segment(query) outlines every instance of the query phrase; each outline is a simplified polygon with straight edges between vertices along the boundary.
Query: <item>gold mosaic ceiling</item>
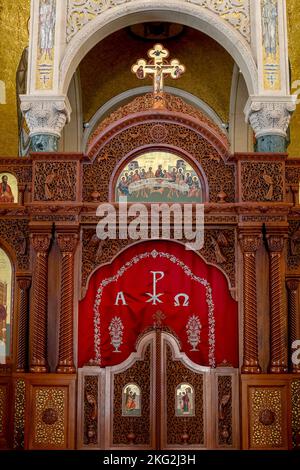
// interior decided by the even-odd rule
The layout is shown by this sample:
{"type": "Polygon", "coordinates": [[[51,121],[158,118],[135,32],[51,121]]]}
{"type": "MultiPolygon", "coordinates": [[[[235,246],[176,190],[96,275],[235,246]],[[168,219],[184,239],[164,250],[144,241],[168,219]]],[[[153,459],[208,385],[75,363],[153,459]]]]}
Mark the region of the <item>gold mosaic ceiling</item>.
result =
{"type": "MultiPolygon", "coordinates": [[[[151,79],[139,80],[131,71],[131,66],[140,58],[147,59],[147,50],[153,46],[153,42],[145,41],[131,35],[125,28],[106,38],[92,49],[83,60],[80,65],[80,75],[83,97],[83,121],[89,121],[99,107],[118,94],[131,88],[153,84],[151,79]]],[[[228,122],[231,82],[234,62],[230,55],[215,41],[198,31],[187,27],[179,38],[164,40],[163,44],[170,52],[170,59],[176,58],[186,67],[186,71],[179,80],[165,79],[165,85],[174,86],[185,90],[204,100],[208,105],[212,107],[224,122],[228,122]]]]}
{"type": "MultiPolygon", "coordinates": [[[[0,104],[0,155],[17,155],[18,142],[15,75],[23,49],[28,43],[27,25],[30,8],[30,0],[0,0],[0,80],[4,81],[6,89],[6,104],[0,104]]],[[[177,56],[187,67],[188,71],[177,85],[195,94],[212,106],[222,119],[227,120],[229,106],[230,76],[232,69],[232,63],[225,51],[219,52],[217,44],[211,54],[203,47],[199,49],[199,56],[195,56],[195,49],[189,46],[191,38],[186,37],[185,52],[180,51],[174,42],[174,48],[171,40],[165,45],[171,49],[172,56],[177,56]],[[205,67],[199,69],[198,63],[204,63],[205,67]],[[198,77],[196,86],[194,76],[198,77]],[[223,63],[226,55],[226,64],[223,63]]],[[[137,57],[144,57],[148,44],[141,41],[139,46],[133,51],[127,47],[121,57],[119,48],[117,66],[113,59],[115,47],[107,45],[102,51],[104,55],[113,52],[106,68],[99,64],[97,75],[88,55],[80,67],[84,85],[83,92],[83,105],[85,120],[89,119],[96,109],[108,99],[128,88],[143,84],[128,73],[128,65],[134,62],[137,57]],[[102,83],[101,89],[98,82],[102,83]]],[[[291,66],[292,82],[300,79],[300,0],[286,0],[287,6],[289,34],[289,53],[291,66]]],[[[300,156],[300,107],[298,106],[291,123],[291,143],[289,147],[290,156],[300,156]]],[[[90,58],[94,55],[91,50],[90,58]]]]}

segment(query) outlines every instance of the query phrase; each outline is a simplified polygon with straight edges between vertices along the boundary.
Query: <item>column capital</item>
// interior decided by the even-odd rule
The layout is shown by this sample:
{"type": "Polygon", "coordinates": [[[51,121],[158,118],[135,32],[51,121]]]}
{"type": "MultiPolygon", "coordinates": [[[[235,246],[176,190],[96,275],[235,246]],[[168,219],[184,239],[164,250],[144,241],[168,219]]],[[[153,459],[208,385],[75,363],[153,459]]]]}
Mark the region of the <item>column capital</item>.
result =
{"type": "Polygon", "coordinates": [[[286,152],[286,146],[287,132],[292,114],[296,108],[296,101],[297,97],[294,94],[289,96],[250,96],[246,104],[244,111],[246,118],[246,122],[250,124],[255,134],[257,141],[257,152],[286,152]]]}
{"type": "Polygon", "coordinates": [[[280,253],[283,251],[286,235],[278,234],[275,235],[271,234],[266,235],[268,246],[270,252],[275,253],[280,253]]]}
{"type": "Polygon", "coordinates": [[[243,253],[256,253],[261,244],[262,236],[261,234],[257,234],[253,233],[254,234],[246,233],[240,233],[239,235],[239,239],[240,243],[243,253]]]}
{"type": "Polygon", "coordinates": [[[44,253],[48,252],[50,244],[51,238],[51,234],[49,233],[32,233],[31,232],[30,237],[32,241],[32,244],[36,252],[44,252],[44,253]]]}
{"type": "Polygon", "coordinates": [[[286,135],[292,113],[296,110],[296,101],[297,97],[294,95],[275,97],[277,96],[251,96],[249,97],[244,110],[246,118],[246,122],[250,123],[255,133],[256,138],[257,138],[267,135],[277,135],[286,137],[286,135]]]}
{"type": "Polygon", "coordinates": [[[65,232],[58,232],[56,236],[57,242],[61,252],[66,253],[73,253],[77,245],[79,237],[77,232],[72,233],[68,232],[64,233],[65,232]]]}
{"type": "Polygon", "coordinates": [[[17,277],[17,281],[18,285],[21,290],[25,291],[29,289],[31,285],[31,278],[29,277],[23,277],[19,276],[21,277],[17,277]]]}
{"type": "Polygon", "coordinates": [[[70,121],[71,107],[67,96],[63,95],[43,95],[39,96],[35,95],[20,95],[21,104],[21,108],[30,132],[31,143],[32,142],[31,148],[33,151],[46,152],[57,151],[58,147],[58,141],[61,135],[62,130],[66,124],[70,121]]]}
{"type": "Polygon", "coordinates": [[[286,282],[287,287],[290,292],[297,292],[299,285],[300,280],[295,278],[287,279],[286,282]]]}

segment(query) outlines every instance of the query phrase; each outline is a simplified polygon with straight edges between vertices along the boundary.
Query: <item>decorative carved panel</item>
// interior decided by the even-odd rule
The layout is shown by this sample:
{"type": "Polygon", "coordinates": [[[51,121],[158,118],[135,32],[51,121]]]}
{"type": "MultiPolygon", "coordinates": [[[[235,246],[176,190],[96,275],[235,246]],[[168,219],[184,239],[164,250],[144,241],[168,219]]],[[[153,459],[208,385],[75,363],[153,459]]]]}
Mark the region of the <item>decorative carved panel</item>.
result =
{"type": "Polygon", "coordinates": [[[205,445],[204,424],[203,386],[203,374],[194,372],[187,368],[181,361],[173,360],[171,347],[167,345],[166,353],[167,357],[166,374],[166,390],[167,412],[167,445],[181,445],[185,442],[190,445],[205,445]],[[193,386],[195,394],[195,416],[185,417],[179,417],[175,415],[175,394],[177,386],[182,382],[187,382],[193,386]]]}
{"type": "Polygon", "coordinates": [[[300,449],[300,380],[295,380],[291,382],[292,411],[292,442],[293,448],[300,449]]]}
{"type": "Polygon", "coordinates": [[[300,224],[299,220],[289,220],[289,234],[287,254],[288,269],[292,272],[300,272],[300,224]]]}
{"type": "MultiPolygon", "coordinates": [[[[152,110],[155,103],[155,101],[153,93],[149,93],[137,97],[129,103],[113,112],[100,123],[89,139],[88,146],[90,149],[90,155],[94,155],[93,142],[108,126],[122,118],[135,113],[152,110]]],[[[202,123],[204,123],[210,128],[212,128],[219,137],[228,146],[229,144],[227,136],[221,131],[220,127],[195,107],[187,103],[182,99],[177,96],[168,93],[164,93],[164,105],[167,110],[174,113],[182,113],[198,120],[202,123]]],[[[150,134],[154,142],[164,142],[169,134],[164,124],[154,124],[151,129],[150,134]]]]}
{"type": "Polygon", "coordinates": [[[98,440],[98,381],[98,376],[93,375],[91,376],[85,376],[84,379],[84,444],[97,444],[98,440]]]}
{"type": "Polygon", "coordinates": [[[76,201],[77,175],[77,162],[52,162],[49,161],[45,162],[34,162],[34,201],[76,201]]]}
{"type": "Polygon", "coordinates": [[[286,166],[286,170],[285,174],[286,178],[286,183],[289,184],[299,184],[300,180],[300,166],[292,166],[288,165],[290,166],[286,166]]]}
{"type": "Polygon", "coordinates": [[[150,389],[151,385],[150,380],[151,375],[150,346],[149,344],[145,351],[144,360],[136,362],[132,367],[121,373],[114,375],[114,404],[113,427],[113,445],[141,444],[146,445],[150,445],[150,389]],[[131,382],[137,383],[141,390],[141,416],[132,417],[122,416],[122,392],[125,385],[131,382]]]}
{"type": "MultiPolygon", "coordinates": [[[[98,240],[96,233],[96,227],[94,228],[87,228],[82,230],[82,287],[86,286],[88,278],[94,269],[103,264],[111,262],[114,257],[123,249],[132,244],[135,240],[98,240]]],[[[235,271],[235,228],[224,229],[209,229],[205,230],[205,236],[204,245],[200,253],[207,262],[217,265],[226,273],[230,281],[232,287],[234,287],[236,282],[235,271]]]]}
{"type": "Polygon", "coordinates": [[[232,383],[232,376],[218,376],[218,429],[217,433],[218,439],[218,444],[222,446],[231,446],[232,444],[232,383]]]}
{"type": "Polygon", "coordinates": [[[284,195],[283,191],[284,185],[283,175],[284,168],[284,164],[281,162],[276,163],[272,162],[267,162],[263,163],[259,162],[247,162],[241,162],[241,177],[242,201],[251,201],[255,202],[260,201],[272,201],[280,202],[284,200],[284,195]]]}
{"type": "Polygon", "coordinates": [[[283,421],[287,418],[284,416],[283,401],[284,399],[282,391],[282,387],[250,387],[249,391],[250,435],[250,448],[281,448],[284,446],[283,429],[283,421]]]}
{"type": "MultiPolygon", "coordinates": [[[[241,0],[237,1],[225,0],[216,2],[215,0],[184,0],[182,1],[194,4],[195,11],[200,10],[208,10],[215,17],[213,21],[227,22],[232,26],[250,43],[250,17],[249,0],[241,0]]],[[[107,9],[134,1],[134,0],[72,0],[68,0],[66,34],[68,44],[84,26],[99,16],[107,11],[107,9]]]]}
{"type": "Polygon", "coordinates": [[[20,271],[25,271],[29,269],[29,246],[28,221],[25,219],[1,219],[0,228],[0,238],[10,245],[15,253],[17,261],[17,269],[20,271]]]}
{"type": "Polygon", "coordinates": [[[14,410],[14,438],[13,447],[16,449],[24,449],[24,439],[25,417],[25,381],[22,379],[17,379],[15,385],[14,410]]]}
{"type": "Polygon", "coordinates": [[[33,440],[35,448],[45,448],[49,447],[62,448],[66,448],[66,427],[67,411],[66,407],[67,391],[67,387],[50,387],[38,386],[33,388],[33,402],[34,410],[33,414],[34,432],[33,440]]]}
{"type": "Polygon", "coordinates": [[[128,127],[116,135],[103,146],[103,139],[93,148],[93,152],[97,154],[96,160],[92,163],[83,164],[83,201],[92,201],[92,193],[96,190],[99,194],[99,202],[107,201],[109,197],[109,192],[108,183],[117,165],[124,157],[137,149],[146,145],[154,145],[158,143],[153,140],[152,131],[154,126],[161,122],[165,129],[165,133],[166,137],[163,144],[172,146],[187,152],[201,165],[207,178],[209,190],[209,198],[210,202],[219,202],[219,195],[225,193],[225,198],[226,202],[234,202],[235,198],[235,167],[231,164],[225,164],[222,158],[218,152],[209,141],[194,130],[184,126],[183,124],[178,124],[154,120],[153,122],[141,123],[128,127]]]}

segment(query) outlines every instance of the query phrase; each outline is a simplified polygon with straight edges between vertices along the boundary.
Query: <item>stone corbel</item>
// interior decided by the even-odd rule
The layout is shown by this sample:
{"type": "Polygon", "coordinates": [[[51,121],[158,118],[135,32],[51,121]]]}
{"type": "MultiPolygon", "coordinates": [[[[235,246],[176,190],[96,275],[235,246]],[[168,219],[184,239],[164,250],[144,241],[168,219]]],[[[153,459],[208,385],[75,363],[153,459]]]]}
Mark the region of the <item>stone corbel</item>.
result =
{"type": "Polygon", "coordinates": [[[31,144],[31,151],[38,152],[56,152],[58,149],[58,142],[64,127],[70,120],[71,109],[69,101],[66,96],[59,96],[49,95],[42,96],[20,95],[21,103],[21,109],[24,115],[30,132],[31,144]]]}
{"type": "Polygon", "coordinates": [[[247,102],[244,112],[245,112],[246,120],[251,126],[254,132],[257,141],[256,150],[258,152],[285,152],[287,145],[287,132],[292,114],[296,108],[296,96],[292,95],[290,96],[277,97],[271,96],[267,97],[263,96],[250,96],[247,102]]]}

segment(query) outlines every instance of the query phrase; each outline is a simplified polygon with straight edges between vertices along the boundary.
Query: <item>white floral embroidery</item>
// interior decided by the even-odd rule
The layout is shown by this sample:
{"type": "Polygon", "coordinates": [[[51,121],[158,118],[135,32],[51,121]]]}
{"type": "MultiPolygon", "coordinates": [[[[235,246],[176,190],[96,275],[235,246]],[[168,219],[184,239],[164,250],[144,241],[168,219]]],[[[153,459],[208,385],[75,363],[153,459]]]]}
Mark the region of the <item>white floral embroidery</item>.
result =
{"type": "Polygon", "coordinates": [[[95,360],[101,365],[101,315],[100,306],[104,287],[113,282],[117,282],[121,276],[133,266],[146,258],[158,258],[167,259],[181,268],[187,276],[205,287],[206,293],[206,301],[208,308],[208,332],[209,354],[208,360],[210,367],[215,367],[215,328],[214,305],[212,297],[212,288],[207,280],[197,276],[192,272],[188,266],[172,254],[164,252],[158,252],[154,250],[151,252],[146,252],[135,256],[117,271],[115,275],[101,281],[98,287],[93,309],[94,313],[94,340],[95,360]]]}
{"type": "Polygon", "coordinates": [[[120,317],[114,317],[111,321],[109,328],[109,333],[111,337],[111,343],[114,347],[115,348],[113,352],[120,352],[119,349],[122,343],[123,343],[123,339],[122,341],[124,327],[120,317]]]}
{"type": "Polygon", "coordinates": [[[194,316],[189,317],[186,327],[188,339],[188,343],[193,347],[190,351],[200,351],[196,348],[200,342],[200,335],[202,327],[202,326],[199,319],[196,315],[192,315],[194,316]]]}

